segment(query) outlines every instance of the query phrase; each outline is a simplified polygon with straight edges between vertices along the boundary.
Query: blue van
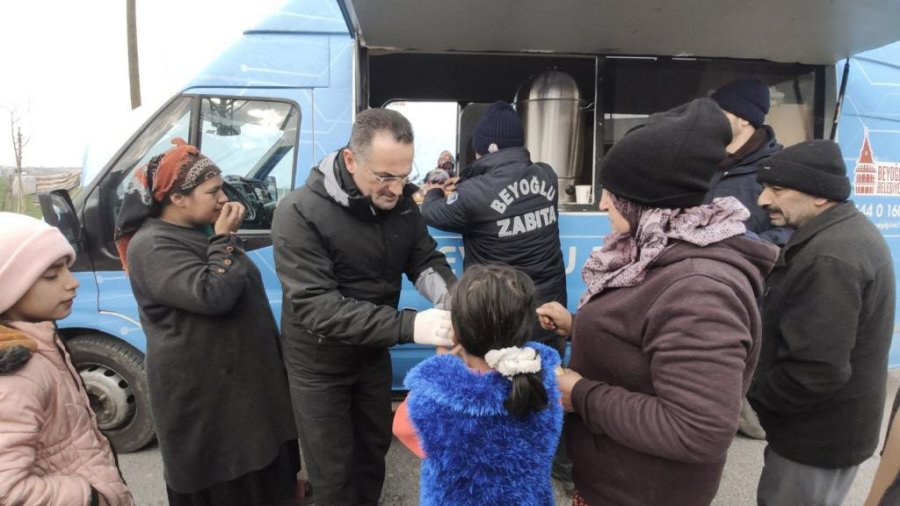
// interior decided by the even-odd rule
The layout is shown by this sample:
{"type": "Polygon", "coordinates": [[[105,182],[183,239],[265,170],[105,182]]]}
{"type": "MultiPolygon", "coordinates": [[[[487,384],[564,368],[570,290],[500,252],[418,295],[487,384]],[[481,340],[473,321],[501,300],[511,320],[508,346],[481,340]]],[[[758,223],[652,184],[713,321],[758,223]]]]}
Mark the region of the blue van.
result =
{"type": "MultiPolygon", "coordinates": [[[[155,437],[142,365],[146,342],[127,276],[122,270],[113,241],[114,221],[133,170],[170,147],[171,137],[182,137],[198,147],[223,169],[229,198],[242,202],[249,211],[241,233],[262,273],[273,312],[281,312],[281,290],[275,273],[269,229],[278,200],[304,182],[313,164],[346,142],[355,113],[367,107],[393,107],[411,119],[416,133],[416,166],[420,175],[432,169],[442,149],[456,153],[460,166],[472,161],[471,131],[487,105],[499,99],[515,102],[525,121],[532,156],[556,168],[561,178],[560,228],[572,310],[584,288],[579,269],[610,228],[604,213],[597,212],[595,175],[607,149],[650,114],[707,94],[737,77],[755,75],[768,84],[774,101],[768,120],[784,144],[831,136],[838,102],[848,80],[835,61],[900,39],[892,24],[900,17],[900,4],[891,0],[827,3],[810,0],[741,3],[696,0],[688,4],[658,1],[648,3],[522,0],[518,2],[411,2],[407,0],[293,0],[245,35],[151,116],[102,167],[84,169],[97,174],[72,201],[64,191],[41,196],[46,220],[64,230],[79,252],[75,266],[82,287],[70,317],[58,323],[90,394],[101,427],[120,452],[137,451],[155,437]]],[[[849,166],[856,167],[858,203],[885,232],[894,251],[900,251],[893,230],[900,227],[900,168],[882,159],[900,160],[900,143],[895,142],[898,100],[886,90],[880,103],[867,91],[873,80],[898,87],[897,68],[881,68],[862,55],[850,60],[851,71],[841,135],[849,166]]],[[[408,344],[393,349],[394,388],[400,390],[405,372],[431,352],[426,348],[408,344]]],[[[441,251],[459,275],[465,253],[459,236],[432,229],[441,251]]],[[[425,308],[428,304],[406,280],[400,302],[403,307],[425,308]]],[[[877,54],[896,67],[900,54],[895,48],[877,54]]],[[[900,350],[893,348],[892,364],[900,364],[900,350]]]]}

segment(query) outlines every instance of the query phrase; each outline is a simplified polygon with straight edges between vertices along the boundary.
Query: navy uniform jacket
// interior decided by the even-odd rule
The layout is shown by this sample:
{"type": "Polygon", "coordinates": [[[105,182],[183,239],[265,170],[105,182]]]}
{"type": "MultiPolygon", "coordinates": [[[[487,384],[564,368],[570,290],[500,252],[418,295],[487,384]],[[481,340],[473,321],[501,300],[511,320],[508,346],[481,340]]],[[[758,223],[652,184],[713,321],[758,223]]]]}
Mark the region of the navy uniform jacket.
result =
{"type": "MultiPolygon", "coordinates": [[[[519,269],[529,275],[536,285],[538,303],[557,301],[566,306],[565,269],[560,245],[558,223],[558,179],[552,168],[547,164],[531,162],[529,152],[524,148],[515,147],[490,153],[475,161],[463,174],[456,192],[445,198],[441,190],[435,189],[427,194],[421,209],[425,221],[431,226],[444,230],[461,233],[464,241],[464,266],[487,263],[503,263],[519,269]]],[[[545,336],[534,336],[544,341],[545,336]]]]}

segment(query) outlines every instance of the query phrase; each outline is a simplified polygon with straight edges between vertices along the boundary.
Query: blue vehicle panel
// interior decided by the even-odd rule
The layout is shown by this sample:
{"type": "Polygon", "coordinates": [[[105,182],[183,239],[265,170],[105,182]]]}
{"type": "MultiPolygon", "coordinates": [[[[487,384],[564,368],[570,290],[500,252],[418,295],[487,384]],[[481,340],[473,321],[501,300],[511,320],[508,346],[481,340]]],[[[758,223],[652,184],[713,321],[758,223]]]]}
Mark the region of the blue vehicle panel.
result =
{"type": "Polygon", "coordinates": [[[331,0],[304,0],[287,2],[278,9],[278,11],[253,28],[250,32],[282,32],[330,34],[328,33],[348,34],[348,29],[337,3],[331,0]]]}
{"type": "MultiPolygon", "coordinates": [[[[900,42],[850,57],[850,68],[838,139],[852,184],[852,199],[861,211],[868,216],[884,236],[892,253],[896,270],[900,256],[900,92],[900,42]]],[[[891,367],[900,366],[900,327],[896,323],[889,361],[891,367]]],[[[844,61],[837,66],[839,76],[844,70],[844,61]]]]}

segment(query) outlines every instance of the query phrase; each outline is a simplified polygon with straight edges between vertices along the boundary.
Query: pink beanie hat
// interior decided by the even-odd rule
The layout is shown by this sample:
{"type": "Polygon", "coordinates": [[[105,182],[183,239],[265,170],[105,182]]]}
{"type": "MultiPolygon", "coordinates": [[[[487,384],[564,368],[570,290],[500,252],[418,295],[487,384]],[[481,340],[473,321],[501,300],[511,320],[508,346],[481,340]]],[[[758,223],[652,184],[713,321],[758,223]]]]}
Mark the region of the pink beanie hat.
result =
{"type": "Polygon", "coordinates": [[[62,257],[68,257],[68,266],[75,261],[75,251],[59,230],[39,220],[20,214],[0,212],[0,288],[0,314],[4,313],[19,301],[46,270],[50,266],[62,257]]]}

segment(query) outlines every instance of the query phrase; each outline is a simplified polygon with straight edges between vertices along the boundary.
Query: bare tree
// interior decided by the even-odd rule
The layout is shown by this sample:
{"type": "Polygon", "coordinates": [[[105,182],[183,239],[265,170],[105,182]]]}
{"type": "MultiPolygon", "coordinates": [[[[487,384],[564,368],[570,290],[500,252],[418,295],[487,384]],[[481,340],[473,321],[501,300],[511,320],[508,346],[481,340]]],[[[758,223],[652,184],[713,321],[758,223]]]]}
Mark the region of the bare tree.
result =
{"type": "Polygon", "coordinates": [[[15,165],[15,169],[13,183],[17,191],[9,193],[17,193],[16,212],[21,213],[25,212],[24,187],[22,178],[23,172],[23,163],[24,149],[29,141],[29,137],[23,136],[22,129],[22,120],[26,116],[28,111],[21,114],[16,106],[11,108],[6,108],[9,116],[10,126],[10,134],[14,151],[15,165]]]}
{"type": "Polygon", "coordinates": [[[138,108],[141,104],[141,99],[138,52],[136,15],[136,0],[127,0],[126,11],[128,60],[130,92],[132,109],[138,108]]]}

